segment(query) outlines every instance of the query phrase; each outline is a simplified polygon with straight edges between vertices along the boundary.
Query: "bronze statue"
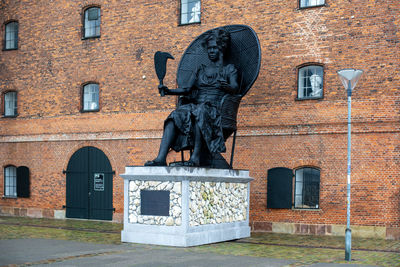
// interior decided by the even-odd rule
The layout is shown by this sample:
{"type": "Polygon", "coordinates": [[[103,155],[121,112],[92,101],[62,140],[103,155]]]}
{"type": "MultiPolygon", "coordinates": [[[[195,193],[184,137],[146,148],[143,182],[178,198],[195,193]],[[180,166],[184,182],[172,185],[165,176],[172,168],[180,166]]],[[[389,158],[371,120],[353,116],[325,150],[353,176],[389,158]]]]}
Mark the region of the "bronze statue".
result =
{"type": "MultiPolygon", "coordinates": [[[[144,166],[167,166],[166,159],[169,150],[179,151],[193,149],[189,161],[181,163],[185,166],[206,166],[211,167],[211,160],[218,158],[226,162],[219,153],[226,151],[225,142],[232,132],[236,130],[236,119],[237,109],[241,98],[250,88],[258,74],[260,59],[259,44],[255,34],[249,27],[241,25],[233,25],[214,29],[203,34],[197,39],[195,50],[191,55],[199,55],[189,67],[190,71],[183,67],[178,70],[178,89],[170,89],[162,84],[162,77],[160,77],[160,84],[158,88],[161,95],[177,95],[184,96],[176,109],[167,118],[164,123],[164,131],[158,155],[154,160],[146,162],[144,166]],[[257,52],[256,72],[252,74],[253,78],[245,80],[241,77],[241,84],[239,84],[239,73],[234,61],[226,56],[231,54],[231,35],[229,29],[234,30],[244,36],[243,29],[251,33],[255,36],[257,52]],[[228,112],[234,122],[226,131],[222,114],[228,108],[223,108],[222,104],[227,97],[232,100],[225,101],[233,111],[228,112]],[[203,55],[206,50],[207,58],[203,55]],[[184,76],[184,82],[180,82],[184,76]],[[236,31],[239,26],[240,31],[236,31]]],[[[244,62],[249,59],[242,56],[242,50],[237,57],[244,62]]],[[[222,168],[229,168],[227,162],[222,168]]],[[[168,58],[173,58],[169,54],[165,53],[168,58]]]]}

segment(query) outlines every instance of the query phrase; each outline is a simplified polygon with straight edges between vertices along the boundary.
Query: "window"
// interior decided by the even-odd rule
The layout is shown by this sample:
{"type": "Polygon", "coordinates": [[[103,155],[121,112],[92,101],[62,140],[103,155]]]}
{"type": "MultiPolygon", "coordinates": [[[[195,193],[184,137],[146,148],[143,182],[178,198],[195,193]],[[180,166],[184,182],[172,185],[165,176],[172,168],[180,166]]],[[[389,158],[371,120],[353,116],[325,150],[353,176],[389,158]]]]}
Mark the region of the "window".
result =
{"type": "Polygon", "coordinates": [[[323,94],[323,67],[316,65],[311,65],[300,68],[298,71],[298,99],[317,98],[322,98],[323,94]]]}
{"type": "Polygon", "coordinates": [[[17,197],[17,168],[13,166],[9,166],[4,169],[4,196],[9,197],[17,197]]]}
{"type": "Polygon", "coordinates": [[[4,94],[4,116],[7,117],[13,117],[17,116],[17,93],[15,92],[8,92],[4,94]]]}
{"type": "Polygon", "coordinates": [[[293,175],[293,170],[288,168],[280,167],[268,169],[267,190],[267,208],[276,209],[289,209],[293,208],[310,209],[319,209],[320,172],[318,169],[309,167],[301,168],[295,170],[295,175],[293,175]],[[294,186],[292,185],[294,180],[294,186]]]}
{"type": "Polygon", "coordinates": [[[310,7],[321,6],[325,4],[325,0],[300,0],[300,8],[305,8],[310,7]]]}
{"type": "Polygon", "coordinates": [[[5,29],[4,48],[6,50],[10,50],[17,49],[18,47],[18,22],[12,21],[14,22],[10,22],[5,25],[5,29]]]}
{"type": "Polygon", "coordinates": [[[200,0],[181,0],[181,19],[180,23],[183,24],[199,23],[200,22],[201,10],[201,4],[200,0]]]}
{"type": "Polygon", "coordinates": [[[100,37],[100,8],[96,7],[89,7],[91,8],[87,8],[84,12],[84,38],[87,38],[100,37]]]}
{"type": "Polygon", "coordinates": [[[303,168],[295,170],[295,191],[294,195],[295,199],[294,207],[296,208],[319,209],[319,199],[320,177],[320,170],[313,168],[303,168]]]}
{"type": "Polygon", "coordinates": [[[30,181],[29,177],[30,175],[29,168],[22,166],[17,168],[14,166],[8,166],[4,168],[4,197],[21,197],[28,198],[30,195],[30,181]]]}
{"type": "Polygon", "coordinates": [[[83,111],[98,111],[99,109],[99,85],[94,83],[90,83],[83,86],[83,111]]]}

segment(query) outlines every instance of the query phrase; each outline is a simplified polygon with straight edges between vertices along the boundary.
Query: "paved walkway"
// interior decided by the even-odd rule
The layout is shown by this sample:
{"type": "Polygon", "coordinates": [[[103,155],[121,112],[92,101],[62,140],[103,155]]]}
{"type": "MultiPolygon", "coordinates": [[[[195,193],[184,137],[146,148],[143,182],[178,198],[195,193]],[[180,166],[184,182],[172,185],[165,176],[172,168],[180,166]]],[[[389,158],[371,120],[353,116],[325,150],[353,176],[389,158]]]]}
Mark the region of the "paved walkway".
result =
{"type": "MultiPolygon", "coordinates": [[[[9,265],[59,266],[117,266],[176,267],[202,267],[227,266],[231,267],[260,266],[285,266],[294,263],[295,261],[254,257],[224,255],[209,253],[199,253],[189,252],[183,248],[176,248],[134,244],[109,245],[86,243],[72,241],[43,239],[11,239],[7,240],[0,240],[0,266],[9,265]]],[[[321,267],[325,266],[334,267],[356,266],[360,267],[366,265],[326,264],[316,264],[312,267],[321,267]]]]}

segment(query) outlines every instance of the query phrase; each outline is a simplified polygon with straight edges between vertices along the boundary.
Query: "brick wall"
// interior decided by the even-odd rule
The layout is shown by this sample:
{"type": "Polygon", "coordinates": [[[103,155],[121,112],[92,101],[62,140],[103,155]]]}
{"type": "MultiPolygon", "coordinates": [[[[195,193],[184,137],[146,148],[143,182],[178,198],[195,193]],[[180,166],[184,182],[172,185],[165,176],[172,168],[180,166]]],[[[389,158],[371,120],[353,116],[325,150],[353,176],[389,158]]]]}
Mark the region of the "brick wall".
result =
{"type": "MultiPolygon", "coordinates": [[[[153,55],[156,50],[170,51],[177,60],[169,61],[165,83],[171,87],[175,86],[175,73],[181,55],[193,39],[206,30],[228,24],[245,24],[251,26],[258,35],[262,49],[262,62],[259,78],[242,102],[238,119],[239,131],[234,167],[249,169],[255,180],[252,184],[250,221],[315,224],[345,224],[346,170],[346,131],[347,107],[345,91],[336,74],[337,70],[348,67],[360,68],[365,71],[353,94],[352,224],[400,228],[399,135],[400,97],[399,52],[399,15],[400,4],[397,0],[369,1],[326,0],[326,7],[298,9],[296,0],[249,1],[221,0],[202,0],[202,23],[178,27],[179,1],[100,1],[5,1],[0,2],[0,37],[4,37],[4,23],[12,19],[19,22],[19,50],[0,51],[0,94],[13,89],[18,92],[18,118],[0,118],[0,165],[28,166],[32,174],[32,197],[28,199],[0,199],[0,206],[4,209],[17,208],[17,213],[25,214],[25,208],[39,208],[51,215],[52,210],[59,210],[65,203],[65,177],[62,173],[71,155],[79,148],[89,144],[106,152],[116,173],[114,180],[114,206],[119,215],[122,211],[122,180],[118,177],[126,165],[140,165],[157,154],[163,120],[175,106],[175,97],[159,97],[156,88],[158,81],[154,72],[153,55]],[[312,166],[321,168],[320,209],[316,211],[296,210],[266,210],[266,192],[267,170],[276,167],[298,168],[303,166],[312,166]],[[310,61],[324,65],[324,97],[318,100],[297,100],[297,67],[310,61]],[[101,6],[101,38],[81,40],[82,12],[85,7],[93,4],[101,6]],[[100,112],[80,113],[82,84],[89,81],[100,83],[100,112]]],[[[0,171],[0,194],[4,193],[3,174],[0,171]]],[[[172,161],[180,155],[170,155],[172,161]]]]}

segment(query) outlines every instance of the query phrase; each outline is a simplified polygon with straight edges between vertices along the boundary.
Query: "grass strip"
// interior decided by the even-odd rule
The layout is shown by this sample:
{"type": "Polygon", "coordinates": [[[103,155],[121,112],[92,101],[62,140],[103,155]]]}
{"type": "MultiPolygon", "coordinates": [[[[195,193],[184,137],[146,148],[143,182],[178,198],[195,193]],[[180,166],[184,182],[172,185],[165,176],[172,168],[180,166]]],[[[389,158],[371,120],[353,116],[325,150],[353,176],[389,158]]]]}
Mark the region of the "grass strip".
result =
{"type": "Polygon", "coordinates": [[[20,223],[16,223],[0,222],[0,224],[6,225],[23,226],[33,227],[50,228],[66,230],[73,230],[90,232],[105,233],[109,233],[120,234],[121,231],[104,230],[98,229],[80,228],[73,227],[59,226],[45,225],[29,224],[23,223],[25,224],[20,223]]]}
{"type": "Polygon", "coordinates": [[[21,226],[7,225],[0,225],[0,239],[16,239],[37,238],[52,239],[67,240],[71,240],[81,242],[85,242],[101,244],[121,244],[121,237],[120,233],[110,233],[92,232],[76,230],[67,230],[54,228],[42,227],[21,226]]]}
{"type": "MultiPolygon", "coordinates": [[[[349,263],[344,260],[345,250],[317,248],[310,248],[287,246],[283,245],[279,246],[275,246],[265,245],[229,242],[220,243],[207,245],[191,248],[191,251],[198,252],[216,253],[226,255],[245,256],[264,257],[280,259],[295,260],[296,262],[289,266],[299,266],[310,265],[320,263],[333,263],[340,264],[349,263]]],[[[352,263],[367,265],[374,265],[388,267],[400,266],[400,254],[395,253],[360,251],[352,251],[352,263]]]]}

